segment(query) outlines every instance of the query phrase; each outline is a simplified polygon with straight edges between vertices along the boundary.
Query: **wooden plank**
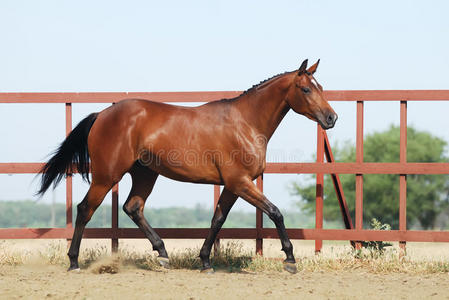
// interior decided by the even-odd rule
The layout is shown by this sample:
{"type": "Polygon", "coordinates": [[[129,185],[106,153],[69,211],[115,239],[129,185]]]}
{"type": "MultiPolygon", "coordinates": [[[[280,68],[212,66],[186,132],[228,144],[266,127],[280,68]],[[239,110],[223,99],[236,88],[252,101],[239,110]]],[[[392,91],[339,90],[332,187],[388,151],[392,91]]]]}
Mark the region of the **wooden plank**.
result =
{"type": "MultiPolygon", "coordinates": [[[[400,104],[400,163],[407,163],[407,101],[401,101],[400,104]]],[[[403,174],[400,174],[399,187],[399,230],[406,230],[406,216],[407,208],[406,210],[407,196],[407,175],[403,174]]],[[[405,254],[406,246],[406,242],[402,240],[399,244],[403,254],[405,254]]]]}
{"type": "MultiPolygon", "coordinates": [[[[220,196],[220,186],[218,185],[214,185],[214,200],[213,213],[215,213],[216,208],[218,204],[220,196]]],[[[214,249],[214,255],[218,255],[218,254],[220,250],[220,239],[218,238],[216,238],[213,245],[214,249]]]]}
{"type": "MultiPolygon", "coordinates": [[[[312,174],[316,173],[333,174],[421,174],[449,174],[449,163],[267,163],[264,173],[277,174],[312,174]]],[[[38,173],[45,163],[0,163],[0,174],[31,174],[38,173]]]]}
{"type": "Polygon", "coordinates": [[[409,101],[445,101],[449,100],[449,90],[340,90],[342,91],[333,90],[331,91],[325,91],[325,97],[330,101],[402,101],[400,100],[409,101]]]}
{"type": "MultiPolygon", "coordinates": [[[[64,103],[68,102],[77,103],[107,103],[118,102],[125,99],[134,98],[146,99],[159,102],[206,102],[226,98],[232,98],[236,97],[242,93],[241,91],[192,91],[188,92],[92,92],[70,93],[0,93],[0,103],[64,103]]],[[[329,90],[324,92],[326,98],[330,101],[402,101],[445,101],[449,100],[449,90],[329,90]]]]}
{"type": "Polygon", "coordinates": [[[73,228],[0,228],[0,239],[70,239],[73,234],[73,228]]]}
{"type": "Polygon", "coordinates": [[[202,91],[200,92],[97,92],[75,93],[0,93],[0,103],[64,103],[68,102],[75,103],[111,103],[133,98],[144,99],[160,102],[207,102],[227,98],[234,98],[242,93],[239,91],[202,91]]]}
{"type": "MultiPolygon", "coordinates": [[[[405,231],[397,230],[386,231],[380,230],[358,230],[336,229],[287,229],[287,233],[291,239],[310,240],[322,239],[323,240],[347,240],[370,241],[397,241],[420,242],[449,242],[449,231],[431,231],[409,230],[405,231]]],[[[61,228],[0,228],[0,239],[66,239],[71,237],[73,233],[73,229],[61,228]]],[[[83,238],[108,238],[115,237],[120,239],[129,238],[145,238],[144,234],[137,228],[120,228],[114,233],[112,228],[86,228],[83,238]]],[[[183,239],[187,238],[196,239],[204,239],[207,235],[209,228],[155,228],[156,232],[163,238],[183,239]]],[[[257,228],[223,228],[219,234],[219,238],[254,239],[256,235],[257,228]]],[[[262,238],[278,239],[278,235],[276,229],[272,228],[263,228],[262,233],[262,238]]]]}
{"type": "MultiPolygon", "coordinates": [[[[353,223],[349,211],[344,193],[340,179],[338,174],[331,174],[331,176],[335,192],[339,203],[340,209],[346,229],[353,229],[353,223]]],[[[335,161],[330,144],[328,137],[326,132],[324,130],[324,139],[325,153],[327,162],[333,162],[335,161]]]]}
{"type": "MultiPolygon", "coordinates": [[[[393,230],[389,231],[375,230],[357,230],[335,229],[288,229],[289,236],[294,239],[301,239],[312,240],[318,238],[325,240],[347,240],[370,241],[397,241],[420,242],[449,242],[449,231],[417,231],[411,230],[405,231],[393,230]]],[[[264,229],[264,238],[277,238],[277,232],[273,230],[264,229]]]]}
{"type": "MultiPolygon", "coordinates": [[[[363,126],[364,122],[364,102],[360,101],[357,101],[357,105],[356,126],[356,162],[360,164],[363,163],[363,157],[364,151],[363,152],[364,139],[364,135],[363,137],[364,130],[363,126]]],[[[363,227],[363,174],[357,172],[356,177],[355,204],[355,228],[360,231],[363,227]]],[[[359,249],[361,248],[361,243],[355,243],[356,248],[359,249]]]]}
{"type": "MultiPolygon", "coordinates": [[[[118,230],[119,223],[118,218],[119,220],[118,211],[118,184],[115,184],[112,189],[112,198],[111,221],[111,225],[113,233],[114,233],[118,230]]],[[[115,237],[116,234],[113,234],[112,238],[111,239],[111,248],[114,253],[118,252],[119,243],[118,238],[115,237]]]]}
{"type": "MultiPolygon", "coordinates": [[[[73,210],[72,208],[73,194],[72,190],[73,188],[73,182],[71,174],[67,174],[66,181],[66,227],[68,228],[72,228],[73,224],[73,218],[72,214],[73,210]]],[[[72,130],[72,107],[71,103],[66,103],[65,106],[65,126],[66,136],[68,136],[72,130]]]]}
{"type": "MultiPolygon", "coordinates": [[[[316,173],[333,174],[421,174],[449,174],[449,163],[268,163],[264,173],[277,174],[312,174],[316,173]]],[[[0,163],[0,174],[31,174],[38,173],[45,163],[0,163]]]]}
{"type": "MultiPolygon", "coordinates": [[[[323,208],[324,186],[324,173],[316,173],[316,199],[315,222],[315,228],[319,229],[323,228],[323,208]]],[[[316,163],[324,163],[324,131],[318,123],[317,126],[317,154],[316,163]]],[[[321,251],[323,242],[322,240],[315,240],[315,253],[319,253],[321,251]]]]}
{"type": "Polygon", "coordinates": [[[0,174],[28,174],[39,173],[42,168],[45,164],[43,163],[16,163],[10,162],[12,163],[0,163],[0,174]]]}
{"type": "Polygon", "coordinates": [[[311,174],[315,173],[334,174],[449,174],[449,163],[379,163],[268,163],[264,173],[300,174],[311,174]]]}
{"type": "MultiPolygon", "coordinates": [[[[263,255],[263,239],[262,235],[263,223],[263,213],[261,209],[257,208],[256,209],[256,254],[261,255],[263,255]]],[[[258,189],[263,193],[263,174],[257,178],[256,183],[258,189]]]]}

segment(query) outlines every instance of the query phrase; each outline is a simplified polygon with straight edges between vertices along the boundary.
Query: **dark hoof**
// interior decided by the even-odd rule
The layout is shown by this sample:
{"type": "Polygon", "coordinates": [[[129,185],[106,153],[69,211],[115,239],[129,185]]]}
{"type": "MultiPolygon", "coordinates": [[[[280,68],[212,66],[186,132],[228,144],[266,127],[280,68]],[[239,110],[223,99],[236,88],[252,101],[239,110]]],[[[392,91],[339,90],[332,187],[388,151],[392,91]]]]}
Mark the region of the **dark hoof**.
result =
{"type": "Polygon", "coordinates": [[[215,272],[213,268],[205,268],[207,269],[203,269],[202,268],[201,273],[206,274],[214,274],[214,272],[215,272]]]}
{"type": "Polygon", "coordinates": [[[285,270],[292,274],[296,274],[297,272],[297,268],[295,263],[286,262],[282,263],[284,264],[284,270],[285,270]]]}
{"type": "Polygon", "coordinates": [[[67,272],[78,273],[80,272],[80,268],[78,267],[69,267],[67,271],[67,272]]]}
{"type": "Polygon", "coordinates": [[[164,257],[157,257],[157,260],[160,265],[165,268],[168,269],[170,268],[169,259],[164,257]]]}

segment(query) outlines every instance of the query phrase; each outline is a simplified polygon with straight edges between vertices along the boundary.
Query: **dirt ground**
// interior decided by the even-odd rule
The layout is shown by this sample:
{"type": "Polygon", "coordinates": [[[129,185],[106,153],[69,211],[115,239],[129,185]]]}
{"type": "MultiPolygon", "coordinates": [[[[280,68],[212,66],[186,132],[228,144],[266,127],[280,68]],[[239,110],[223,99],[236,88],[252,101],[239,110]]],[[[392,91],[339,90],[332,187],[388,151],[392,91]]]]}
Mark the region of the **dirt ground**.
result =
{"type": "MultiPolygon", "coordinates": [[[[0,265],[0,299],[7,299],[213,299],[361,299],[449,299],[449,274],[442,273],[426,275],[397,273],[375,274],[362,269],[348,271],[310,272],[302,271],[293,275],[286,272],[248,272],[232,273],[220,271],[210,275],[200,273],[198,270],[145,270],[130,266],[122,266],[116,274],[98,274],[93,266],[83,269],[79,273],[67,272],[65,266],[44,264],[37,262],[18,266],[0,265]]],[[[307,242],[296,246],[296,255],[312,255],[313,243],[307,242]]],[[[121,246],[136,250],[142,246],[146,252],[146,241],[128,241],[121,243],[121,246]]],[[[10,248],[28,248],[44,247],[26,241],[13,241],[10,248]]],[[[409,245],[410,252],[425,255],[430,253],[427,245],[409,245]]],[[[166,241],[167,248],[171,251],[193,244],[180,241],[166,241]]],[[[448,256],[448,245],[439,243],[432,252],[434,257],[443,253],[448,256]]],[[[267,241],[265,247],[273,248],[272,252],[279,256],[278,241],[267,241]]],[[[101,245],[101,241],[91,241],[84,243],[84,247],[101,245]]],[[[335,245],[325,245],[324,251],[333,251],[335,245]]],[[[251,242],[247,246],[252,247],[251,242]]]]}
{"type": "Polygon", "coordinates": [[[146,271],[127,267],[116,274],[95,274],[88,270],[83,270],[79,273],[67,273],[64,268],[53,266],[15,266],[0,267],[0,298],[5,299],[141,299],[303,299],[443,299],[449,299],[449,275],[415,276],[403,274],[372,274],[361,271],[351,272],[325,273],[316,272],[291,275],[287,273],[266,273],[262,274],[226,273],[217,272],[211,275],[202,274],[194,270],[178,270],[146,271]]]}

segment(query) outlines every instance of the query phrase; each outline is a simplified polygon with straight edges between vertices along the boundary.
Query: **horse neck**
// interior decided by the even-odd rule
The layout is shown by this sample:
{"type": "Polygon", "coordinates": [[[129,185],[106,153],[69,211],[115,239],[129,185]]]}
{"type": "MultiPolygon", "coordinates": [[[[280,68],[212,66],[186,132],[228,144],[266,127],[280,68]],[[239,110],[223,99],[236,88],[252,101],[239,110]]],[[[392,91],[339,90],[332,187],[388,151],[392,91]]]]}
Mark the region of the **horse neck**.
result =
{"type": "Polygon", "coordinates": [[[289,73],[278,78],[276,78],[258,87],[244,95],[236,103],[242,115],[249,124],[261,134],[265,136],[269,140],[290,108],[285,99],[291,81],[289,73]]]}

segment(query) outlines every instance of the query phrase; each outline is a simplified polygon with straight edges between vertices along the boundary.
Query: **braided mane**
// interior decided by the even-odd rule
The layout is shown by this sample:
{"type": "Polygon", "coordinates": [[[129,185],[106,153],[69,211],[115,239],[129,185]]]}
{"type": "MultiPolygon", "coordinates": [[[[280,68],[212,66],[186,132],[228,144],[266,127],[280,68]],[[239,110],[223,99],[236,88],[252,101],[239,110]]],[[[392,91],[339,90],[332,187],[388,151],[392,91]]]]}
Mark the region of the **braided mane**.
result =
{"type": "Polygon", "coordinates": [[[286,71],[282,73],[280,73],[278,74],[259,82],[259,83],[254,85],[250,88],[244,91],[238,96],[234,98],[229,98],[221,99],[217,101],[212,101],[215,102],[231,102],[237,99],[242,96],[254,91],[261,85],[269,81],[277,78],[286,74],[291,73],[291,71],[286,71]]]}
{"type": "Polygon", "coordinates": [[[264,80],[259,82],[258,84],[254,85],[250,88],[245,91],[240,95],[238,96],[241,96],[253,91],[259,87],[261,85],[269,81],[284,75],[292,72],[290,71],[286,71],[282,73],[280,73],[264,80]]]}

